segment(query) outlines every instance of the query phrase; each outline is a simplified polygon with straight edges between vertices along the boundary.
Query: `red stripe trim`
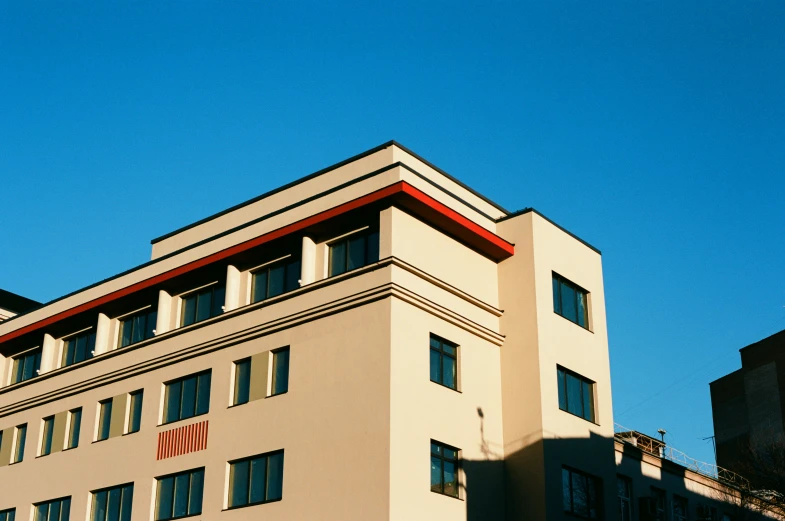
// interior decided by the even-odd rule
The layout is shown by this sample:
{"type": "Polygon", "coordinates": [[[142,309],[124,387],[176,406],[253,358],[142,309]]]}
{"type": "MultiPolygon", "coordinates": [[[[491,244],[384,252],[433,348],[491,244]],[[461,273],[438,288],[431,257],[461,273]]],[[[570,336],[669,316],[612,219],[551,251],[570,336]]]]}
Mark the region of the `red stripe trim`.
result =
{"type": "Polygon", "coordinates": [[[514,246],[508,242],[449,208],[406,182],[400,181],[389,186],[286,226],[165,272],[56,314],[24,327],[0,336],[0,343],[15,338],[128,295],[159,284],[176,277],[258,246],[301,230],[356,209],[402,193],[412,197],[477,237],[484,243],[496,250],[494,257],[498,257],[500,252],[506,257],[514,254],[514,246]]]}

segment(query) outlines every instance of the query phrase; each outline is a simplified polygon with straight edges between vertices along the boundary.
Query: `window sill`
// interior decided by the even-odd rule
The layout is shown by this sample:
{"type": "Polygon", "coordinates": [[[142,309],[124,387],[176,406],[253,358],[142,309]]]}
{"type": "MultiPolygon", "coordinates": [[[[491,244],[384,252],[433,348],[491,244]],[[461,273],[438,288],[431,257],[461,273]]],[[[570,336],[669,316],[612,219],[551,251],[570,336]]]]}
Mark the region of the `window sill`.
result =
{"type": "Polygon", "coordinates": [[[123,433],[122,436],[128,436],[140,432],[140,430],[138,430],[136,431],[123,433]]]}
{"type": "Polygon", "coordinates": [[[222,510],[222,512],[236,510],[249,507],[261,505],[278,502],[282,501],[282,498],[273,499],[259,502],[258,502],[241,505],[227,507],[222,510]]]}
{"type": "Polygon", "coordinates": [[[432,380],[429,381],[437,385],[446,389],[448,389],[457,393],[461,394],[463,393],[459,389],[450,387],[439,382],[432,380]]]}
{"type": "Polygon", "coordinates": [[[94,444],[102,442],[107,441],[112,438],[110,437],[107,438],[99,440],[95,440],[90,443],[94,444]]]}
{"type": "Polygon", "coordinates": [[[459,496],[453,496],[442,492],[438,492],[433,490],[431,490],[431,492],[440,496],[457,500],[461,501],[465,500],[459,496]]]}
{"type": "Polygon", "coordinates": [[[278,393],[267,396],[264,398],[266,399],[278,396],[284,395],[288,393],[288,389],[287,391],[283,391],[278,393]]]}
{"type": "Polygon", "coordinates": [[[73,450],[79,447],[77,445],[73,447],[68,447],[63,449],[61,452],[64,452],[73,450]]]}
{"type": "Polygon", "coordinates": [[[156,521],[173,521],[202,515],[201,511],[200,513],[188,514],[183,516],[173,517],[162,519],[156,519],[156,521]]]}
{"type": "Polygon", "coordinates": [[[559,410],[573,417],[578,418],[589,423],[593,424],[597,426],[600,426],[600,424],[593,420],[588,419],[583,417],[583,416],[578,415],[566,410],[560,408],[559,410]]]}
{"type": "Polygon", "coordinates": [[[196,415],[190,417],[173,420],[169,422],[159,424],[158,427],[163,427],[172,425],[176,423],[185,421],[200,417],[209,414],[209,411],[207,412],[196,415]]]}
{"type": "Polygon", "coordinates": [[[567,321],[593,334],[594,332],[588,327],[582,326],[576,322],[575,322],[568,318],[563,315],[560,314],[554,310],[553,313],[558,316],[567,321]]]}

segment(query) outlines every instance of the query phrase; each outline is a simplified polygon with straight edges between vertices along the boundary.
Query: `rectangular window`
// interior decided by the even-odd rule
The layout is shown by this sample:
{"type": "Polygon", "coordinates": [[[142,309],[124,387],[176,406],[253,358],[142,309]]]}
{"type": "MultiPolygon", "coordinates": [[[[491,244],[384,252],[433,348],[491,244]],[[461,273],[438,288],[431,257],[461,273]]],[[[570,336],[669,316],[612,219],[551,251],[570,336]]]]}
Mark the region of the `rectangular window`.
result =
{"type": "Polygon", "coordinates": [[[225,286],[222,284],[215,284],[210,286],[186,295],[182,297],[181,318],[181,326],[186,326],[220,315],[223,311],[223,307],[225,303],[225,286]]]}
{"type": "Polygon", "coordinates": [[[129,316],[125,317],[120,320],[120,330],[118,347],[122,348],[127,346],[153,337],[157,319],[157,309],[147,309],[129,316]]]}
{"type": "Polygon", "coordinates": [[[688,521],[688,502],[686,498],[674,494],[673,499],[673,521],[688,521]]]}
{"type": "Polygon", "coordinates": [[[289,357],[290,353],[289,348],[284,348],[274,351],[273,352],[273,366],[272,377],[271,396],[288,392],[289,370],[289,357]]]}
{"type": "Polygon", "coordinates": [[[67,449],[76,448],[78,445],[81,425],[82,409],[80,408],[69,411],[69,426],[67,442],[67,449]]]}
{"type": "Polygon", "coordinates": [[[458,475],[459,463],[459,449],[431,440],[431,491],[454,497],[459,497],[458,475]]]}
{"type": "Polygon", "coordinates": [[[187,376],[166,384],[165,392],[164,424],[205,414],[209,411],[209,407],[211,376],[210,370],[204,372],[187,376]]]}
{"type": "Polygon", "coordinates": [[[229,508],[243,507],[282,499],[283,467],[284,454],[282,450],[248,458],[230,463],[229,492],[228,504],[229,508]]]}
{"type": "Polygon", "coordinates": [[[560,409],[595,423],[594,398],[594,382],[561,367],[557,365],[557,374],[559,405],[560,409]]]}
{"type": "Polygon", "coordinates": [[[655,487],[651,487],[651,496],[654,500],[654,506],[655,510],[654,515],[654,519],[657,521],[666,521],[666,492],[663,490],[655,487]]]}
{"type": "Polygon", "coordinates": [[[83,361],[92,358],[95,347],[95,328],[83,332],[64,340],[61,367],[66,367],[83,361]]]}
{"type": "Polygon", "coordinates": [[[204,468],[182,472],[177,474],[157,478],[157,483],[155,521],[163,521],[201,514],[204,478],[204,468]]]}
{"type": "Polygon", "coordinates": [[[134,433],[140,430],[143,399],[143,390],[138,390],[130,393],[130,403],[127,433],[134,433]]]}
{"type": "Polygon", "coordinates": [[[588,292],[566,279],[553,272],[553,292],[554,312],[583,327],[588,329],[588,307],[587,298],[588,292]]]}
{"type": "Polygon", "coordinates": [[[45,456],[50,454],[52,450],[52,444],[55,418],[52,416],[47,418],[43,419],[43,430],[41,447],[40,452],[40,456],[45,456]]]}
{"type": "Polygon", "coordinates": [[[251,357],[238,361],[234,363],[234,377],[233,399],[232,404],[235,405],[245,404],[249,401],[250,391],[251,357]]]}
{"type": "Polygon", "coordinates": [[[67,497],[36,504],[34,505],[35,511],[34,521],[69,521],[70,509],[71,498],[67,497]]]}
{"type": "Polygon", "coordinates": [[[11,384],[22,382],[38,376],[40,368],[42,349],[38,348],[18,356],[13,359],[13,363],[11,384]]]}
{"type": "Polygon", "coordinates": [[[277,262],[253,272],[252,285],[252,303],[261,301],[299,288],[299,281],[301,273],[301,263],[299,259],[294,259],[290,258],[277,262]]]}
{"type": "Polygon", "coordinates": [[[440,338],[434,335],[430,335],[430,379],[431,381],[445,386],[452,389],[457,389],[457,345],[440,338]]]}
{"type": "Polygon", "coordinates": [[[1,511],[0,512],[0,521],[14,521],[15,517],[15,509],[9,509],[1,511]]]}
{"type": "Polygon", "coordinates": [[[379,260],[379,231],[365,231],[359,233],[353,234],[329,245],[329,275],[334,276],[359,268],[379,260]]]}
{"type": "Polygon", "coordinates": [[[99,402],[99,412],[98,429],[96,439],[98,441],[102,441],[108,439],[110,434],[110,430],[112,410],[112,399],[109,399],[99,402]]]}
{"type": "Polygon", "coordinates": [[[590,519],[597,519],[601,518],[601,510],[599,501],[601,497],[601,482],[599,478],[567,467],[562,467],[563,506],[564,511],[583,518],[590,519]]]}
{"type": "Polygon", "coordinates": [[[15,434],[15,440],[12,460],[11,463],[17,463],[22,461],[24,456],[25,447],[26,441],[26,435],[27,425],[25,424],[16,427],[15,434]]]}
{"type": "Polygon", "coordinates": [[[718,513],[716,508],[708,505],[702,504],[697,505],[697,513],[696,517],[697,521],[718,521],[718,513]]]}
{"type": "Polygon", "coordinates": [[[133,493],[133,483],[108,488],[92,492],[91,521],[131,521],[133,493]]]}
{"type": "Polygon", "coordinates": [[[632,521],[632,501],[631,492],[632,488],[631,479],[625,476],[617,475],[617,493],[619,504],[619,521],[632,521]]]}

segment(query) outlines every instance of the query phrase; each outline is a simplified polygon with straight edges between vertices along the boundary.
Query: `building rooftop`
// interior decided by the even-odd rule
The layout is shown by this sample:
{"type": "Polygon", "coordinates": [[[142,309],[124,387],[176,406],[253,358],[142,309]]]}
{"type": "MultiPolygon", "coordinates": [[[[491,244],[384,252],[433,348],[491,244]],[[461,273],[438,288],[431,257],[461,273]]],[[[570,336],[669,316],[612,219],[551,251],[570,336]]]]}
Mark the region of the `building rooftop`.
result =
{"type": "Polygon", "coordinates": [[[0,309],[13,312],[17,314],[25,312],[40,306],[41,303],[14,293],[1,289],[0,290],[0,309]]]}

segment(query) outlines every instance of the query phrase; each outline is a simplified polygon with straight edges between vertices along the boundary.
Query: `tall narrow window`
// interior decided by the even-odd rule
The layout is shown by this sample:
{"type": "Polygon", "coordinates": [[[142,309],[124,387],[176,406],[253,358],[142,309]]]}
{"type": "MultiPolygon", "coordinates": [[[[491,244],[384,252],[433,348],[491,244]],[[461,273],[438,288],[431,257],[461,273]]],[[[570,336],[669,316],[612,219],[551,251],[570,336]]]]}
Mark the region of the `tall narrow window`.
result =
{"type": "Polygon", "coordinates": [[[38,376],[40,368],[42,349],[38,348],[22,354],[13,359],[12,375],[11,384],[22,382],[38,376]]]}
{"type": "Polygon", "coordinates": [[[0,512],[0,521],[14,521],[15,519],[15,509],[9,509],[1,511],[0,512]]]}
{"type": "Polygon", "coordinates": [[[82,409],[80,408],[69,411],[69,426],[67,444],[67,449],[75,448],[78,447],[81,424],[82,409]]]}
{"type": "Polygon", "coordinates": [[[454,497],[459,497],[458,477],[459,459],[459,449],[431,440],[431,491],[454,497]]]}
{"type": "Polygon", "coordinates": [[[155,521],[163,521],[201,514],[204,478],[204,467],[172,475],[157,478],[157,483],[155,521]]]}
{"type": "Polygon", "coordinates": [[[62,360],[62,367],[69,366],[83,361],[92,358],[95,347],[95,330],[94,328],[66,339],[64,342],[62,360]]]}
{"type": "Polygon", "coordinates": [[[654,500],[655,508],[655,521],[666,521],[666,511],[667,507],[666,498],[666,494],[665,490],[655,487],[651,487],[651,496],[654,500]]]}
{"type": "Polygon", "coordinates": [[[181,326],[185,326],[211,318],[220,315],[223,311],[223,307],[225,303],[225,286],[222,284],[215,284],[194,292],[182,297],[181,326]]]}
{"type": "Polygon", "coordinates": [[[234,363],[234,375],[235,377],[233,393],[233,405],[238,405],[247,403],[249,401],[250,393],[251,358],[247,358],[234,363]]]}
{"type": "Polygon", "coordinates": [[[557,366],[557,376],[559,400],[559,408],[564,411],[568,412],[592,422],[595,422],[594,399],[594,382],[583,377],[577,374],[557,366]]]}
{"type": "Polygon", "coordinates": [[[133,483],[108,488],[92,492],[91,521],[131,521],[133,493],[133,483]]]}
{"type": "Polygon", "coordinates": [[[24,425],[17,426],[15,432],[15,440],[12,460],[11,463],[17,463],[22,461],[24,456],[25,447],[26,441],[26,436],[27,424],[22,424],[24,425]]]}
{"type": "Polygon", "coordinates": [[[583,327],[588,329],[588,306],[587,300],[588,292],[566,279],[553,272],[553,292],[554,312],[583,327]]]}
{"type": "Polygon", "coordinates": [[[617,493],[619,504],[619,521],[632,521],[632,499],[631,494],[632,486],[630,478],[618,474],[617,479],[617,493]]]}
{"type": "Polygon", "coordinates": [[[272,391],[271,395],[275,395],[285,393],[288,391],[289,372],[289,358],[290,352],[289,348],[285,348],[273,351],[273,360],[272,383],[271,387],[272,391]]]}
{"type": "Polygon", "coordinates": [[[299,259],[289,258],[264,267],[254,272],[253,271],[252,290],[252,302],[258,302],[293,290],[299,288],[299,282],[301,271],[301,263],[299,259]]]}
{"type": "Polygon", "coordinates": [[[338,275],[369,264],[378,261],[379,257],[379,232],[366,230],[349,236],[339,240],[329,245],[329,272],[330,276],[338,275]]]}
{"type": "Polygon", "coordinates": [[[601,496],[599,478],[567,467],[562,467],[562,476],[563,505],[564,511],[583,518],[592,519],[599,519],[602,517],[600,500],[601,496]]]}
{"type": "Polygon", "coordinates": [[[688,521],[688,503],[687,499],[681,496],[675,495],[673,497],[673,521],[688,521]]]}
{"type": "Polygon", "coordinates": [[[279,500],[282,498],[283,471],[283,450],[239,460],[230,463],[229,493],[228,504],[230,508],[246,506],[279,500]]]}
{"type": "Polygon", "coordinates": [[[204,414],[209,411],[211,371],[199,373],[187,376],[166,384],[165,390],[164,424],[204,414]]]}
{"type": "Polygon", "coordinates": [[[457,345],[443,339],[434,335],[430,335],[430,379],[431,381],[445,386],[452,389],[457,389],[457,345]]]}
{"type": "Polygon", "coordinates": [[[103,401],[99,402],[99,415],[98,428],[96,440],[100,441],[108,439],[110,434],[111,417],[112,413],[112,399],[108,399],[103,401]]]}
{"type": "Polygon", "coordinates": [[[127,433],[134,433],[140,430],[143,399],[143,389],[130,393],[130,402],[128,424],[127,433]]]}
{"type": "Polygon", "coordinates": [[[69,521],[71,497],[66,497],[36,504],[34,505],[35,509],[35,514],[34,521],[69,521]]]}
{"type": "Polygon", "coordinates": [[[120,321],[119,347],[124,347],[153,337],[157,319],[157,309],[153,308],[149,308],[145,310],[123,318],[120,321]]]}
{"type": "Polygon", "coordinates": [[[54,423],[55,419],[54,416],[43,419],[43,430],[41,447],[40,452],[40,456],[45,456],[50,454],[52,450],[53,433],[54,429],[54,423]]]}

